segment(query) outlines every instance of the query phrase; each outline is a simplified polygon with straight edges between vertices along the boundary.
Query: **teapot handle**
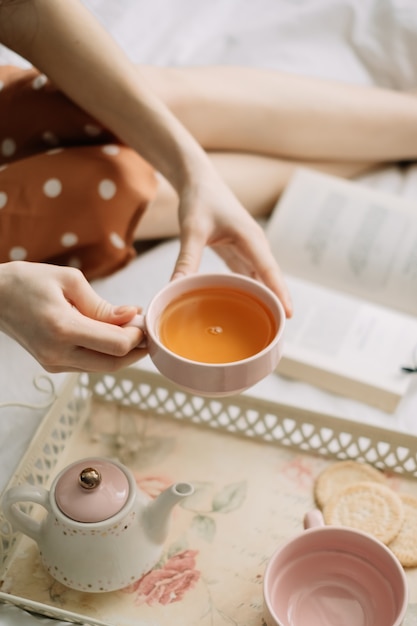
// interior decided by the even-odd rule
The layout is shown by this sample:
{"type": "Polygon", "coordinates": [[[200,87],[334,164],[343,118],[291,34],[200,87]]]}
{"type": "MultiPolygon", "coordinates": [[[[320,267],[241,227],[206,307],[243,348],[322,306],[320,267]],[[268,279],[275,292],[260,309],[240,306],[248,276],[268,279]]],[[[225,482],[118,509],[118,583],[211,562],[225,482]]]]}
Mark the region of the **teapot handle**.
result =
{"type": "Polygon", "coordinates": [[[10,488],[5,494],[2,505],[5,516],[11,523],[14,528],[30,537],[37,542],[40,536],[41,523],[35,520],[16,506],[17,503],[30,502],[41,505],[50,512],[49,499],[49,491],[39,486],[23,485],[10,488]]]}

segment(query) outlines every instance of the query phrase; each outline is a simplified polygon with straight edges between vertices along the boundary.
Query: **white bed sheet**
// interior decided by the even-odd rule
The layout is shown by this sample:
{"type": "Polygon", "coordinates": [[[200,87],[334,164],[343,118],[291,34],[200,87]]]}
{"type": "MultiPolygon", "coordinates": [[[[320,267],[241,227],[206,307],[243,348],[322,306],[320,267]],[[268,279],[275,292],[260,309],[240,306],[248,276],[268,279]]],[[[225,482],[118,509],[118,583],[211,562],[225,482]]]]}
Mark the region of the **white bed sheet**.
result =
{"type": "MultiPolygon", "coordinates": [[[[212,0],[208,3],[200,0],[85,0],[88,5],[134,61],[144,63],[166,65],[234,64],[274,68],[292,72],[362,84],[377,84],[402,90],[417,86],[417,14],[415,0],[256,0],[212,0]]],[[[4,487],[22,455],[45,409],[37,408],[1,406],[8,402],[44,405],[50,398],[42,376],[45,372],[26,352],[0,333],[0,491],[4,487]],[[35,388],[32,382],[40,376],[39,382],[44,391],[35,388]]],[[[417,434],[417,379],[394,415],[386,414],[362,404],[322,392],[307,385],[271,376],[250,391],[261,396],[365,422],[417,434]]],[[[98,291],[114,303],[132,302],[145,306],[158,288],[167,282],[179,246],[173,240],[135,260],[131,265],[110,278],[94,282],[98,291]]],[[[391,167],[373,175],[361,178],[359,182],[409,198],[417,198],[417,165],[404,169],[391,167]]],[[[40,623],[38,619],[12,607],[0,606],[0,624],[10,626],[27,626],[40,623]]],[[[222,264],[212,252],[206,251],[202,266],[202,271],[223,270],[222,264]]],[[[16,55],[0,48],[0,63],[14,62],[25,65],[16,55]]],[[[59,391],[65,375],[48,375],[59,391]]],[[[147,358],[139,367],[153,368],[147,358]]]]}

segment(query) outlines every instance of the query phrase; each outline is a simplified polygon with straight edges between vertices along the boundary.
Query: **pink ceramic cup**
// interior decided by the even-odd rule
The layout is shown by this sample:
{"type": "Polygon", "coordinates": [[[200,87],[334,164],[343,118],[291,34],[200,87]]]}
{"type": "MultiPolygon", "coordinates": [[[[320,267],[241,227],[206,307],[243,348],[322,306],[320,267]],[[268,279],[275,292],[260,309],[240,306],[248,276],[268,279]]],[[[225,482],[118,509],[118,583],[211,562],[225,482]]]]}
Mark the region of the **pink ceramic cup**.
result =
{"type": "Polygon", "coordinates": [[[267,626],[399,626],[403,623],[408,601],[407,581],[402,567],[398,560],[386,546],[369,535],[346,527],[324,526],[320,512],[314,511],[306,516],[304,532],[288,542],[274,553],[267,566],[264,579],[264,616],[267,626]]]}
{"type": "MultiPolygon", "coordinates": [[[[285,319],[285,314],[282,304],[272,291],[256,280],[237,274],[195,274],[168,283],[152,300],[144,316],[136,316],[128,325],[134,325],[144,329],[146,342],[151,359],[159,372],[186,391],[204,396],[225,396],[238,393],[252,386],[274,371],[281,357],[285,319]],[[261,301],[271,313],[276,325],[275,335],[266,347],[249,358],[225,363],[209,363],[187,359],[169,350],[160,340],[159,329],[160,318],[167,305],[173,300],[190,291],[198,288],[223,287],[243,291],[261,301]]],[[[244,331],[251,333],[250,328],[244,331]]]]}

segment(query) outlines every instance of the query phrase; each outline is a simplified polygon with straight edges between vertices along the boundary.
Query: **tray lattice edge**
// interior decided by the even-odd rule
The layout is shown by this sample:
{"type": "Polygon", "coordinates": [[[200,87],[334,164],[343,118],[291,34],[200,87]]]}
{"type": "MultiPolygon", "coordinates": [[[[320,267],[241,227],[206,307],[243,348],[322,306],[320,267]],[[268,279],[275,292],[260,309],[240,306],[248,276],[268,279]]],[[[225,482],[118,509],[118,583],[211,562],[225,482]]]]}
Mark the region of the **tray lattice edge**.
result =
{"type": "Polygon", "coordinates": [[[158,374],[130,367],[121,374],[81,376],[80,382],[95,398],[105,402],[111,402],[184,421],[236,435],[264,441],[312,454],[340,460],[351,459],[369,463],[382,470],[417,478],[417,437],[410,434],[359,423],[333,415],[320,413],[288,405],[255,398],[245,394],[231,397],[213,399],[192,395],[179,389],[158,374]]]}

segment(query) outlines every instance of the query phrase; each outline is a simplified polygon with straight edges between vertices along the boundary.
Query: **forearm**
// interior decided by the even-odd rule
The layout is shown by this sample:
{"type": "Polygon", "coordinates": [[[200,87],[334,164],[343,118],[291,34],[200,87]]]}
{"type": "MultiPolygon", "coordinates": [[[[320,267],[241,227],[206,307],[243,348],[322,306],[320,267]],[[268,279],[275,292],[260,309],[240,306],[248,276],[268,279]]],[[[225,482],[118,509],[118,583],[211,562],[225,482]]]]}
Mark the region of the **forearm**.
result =
{"type": "Polygon", "coordinates": [[[215,247],[231,269],[256,276],[285,300],[287,313],[291,308],[283,277],[269,248],[264,232],[252,219],[212,166],[205,152],[162,102],[153,93],[140,78],[136,68],[112,39],[78,0],[18,0],[10,2],[1,2],[0,40],[46,74],[67,96],[138,152],[165,176],[179,194],[178,213],[180,229],[180,249],[172,277],[187,275],[198,270],[203,250],[206,245],[215,247]]]}
{"type": "Polygon", "coordinates": [[[206,157],[203,151],[165,106],[139,78],[137,69],[113,40],[88,11],[78,0],[27,0],[6,5],[2,10],[2,24],[0,35],[3,43],[25,58],[50,78],[67,96],[108,128],[124,142],[132,147],[164,174],[179,193],[195,171],[206,165],[206,157]]]}

